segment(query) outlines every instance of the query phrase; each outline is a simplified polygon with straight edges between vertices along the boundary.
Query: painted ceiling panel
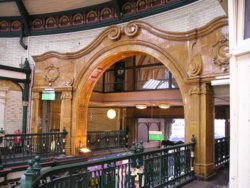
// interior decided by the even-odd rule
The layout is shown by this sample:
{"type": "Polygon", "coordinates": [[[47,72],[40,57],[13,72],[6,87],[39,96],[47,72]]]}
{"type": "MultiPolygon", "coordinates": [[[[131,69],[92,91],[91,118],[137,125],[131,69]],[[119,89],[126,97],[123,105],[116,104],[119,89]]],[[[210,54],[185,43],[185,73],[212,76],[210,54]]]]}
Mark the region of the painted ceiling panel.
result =
{"type": "Polygon", "coordinates": [[[111,0],[23,0],[23,2],[26,8],[30,15],[39,14],[43,14],[47,13],[58,12],[62,11],[75,9],[83,7],[86,7],[98,4],[104,3],[109,1],[111,0]]]}
{"type": "Polygon", "coordinates": [[[3,2],[5,3],[0,3],[0,16],[20,16],[20,15],[19,11],[15,2],[3,2]]]}

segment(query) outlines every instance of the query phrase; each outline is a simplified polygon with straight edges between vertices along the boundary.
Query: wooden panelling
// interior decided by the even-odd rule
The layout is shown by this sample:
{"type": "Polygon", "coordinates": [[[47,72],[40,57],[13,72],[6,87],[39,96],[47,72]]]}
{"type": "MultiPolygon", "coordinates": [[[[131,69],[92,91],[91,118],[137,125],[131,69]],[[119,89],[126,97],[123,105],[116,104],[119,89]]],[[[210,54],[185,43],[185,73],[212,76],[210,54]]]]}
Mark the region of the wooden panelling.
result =
{"type": "Polygon", "coordinates": [[[14,0],[13,2],[10,2],[0,3],[0,16],[20,16],[20,14],[16,4],[14,0]]]}
{"type": "Polygon", "coordinates": [[[40,14],[56,12],[68,10],[76,9],[78,8],[90,6],[106,2],[111,1],[109,0],[60,0],[60,4],[57,0],[23,0],[25,6],[30,14],[40,14]]]}
{"type": "Polygon", "coordinates": [[[131,92],[111,93],[93,93],[91,97],[90,104],[90,106],[134,106],[137,104],[146,104],[150,106],[155,105],[162,103],[167,103],[176,106],[182,106],[182,97],[180,91],[181,90],[160,90],[156,91],[151,91],[131,92]]]}

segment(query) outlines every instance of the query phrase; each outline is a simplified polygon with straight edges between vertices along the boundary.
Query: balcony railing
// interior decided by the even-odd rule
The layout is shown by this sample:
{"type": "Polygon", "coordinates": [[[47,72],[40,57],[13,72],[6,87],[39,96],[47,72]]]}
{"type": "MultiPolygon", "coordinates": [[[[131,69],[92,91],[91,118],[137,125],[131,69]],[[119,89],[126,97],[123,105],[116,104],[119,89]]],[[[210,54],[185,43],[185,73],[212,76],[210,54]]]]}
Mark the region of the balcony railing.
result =
{"type": "Polygon", "coordinates": [[[50,157],[65,153],[65,148],[66,140],[65,138],[67,133],[65,129],[63,132],[47,133],[42,133],[20,134],[11,134],[5,135],[3,139],[4,147],[0,147],[0,163],[5,166],[9,166],[11,165],[23,163],[37,155],[41,156],[42,161],[50,157]]]}
{"type": "Polygon", "coordinates": [[[218,167],[228,162],[229,162],[230,152],[229,154],[230,142],[230,137],[222,137],[224,138],[215,139],[215,166],[218,167]]]}
{"type": "Polygon", "coordinates": [[[26,188],[37,187],[41,188],[54,187],[76,187],[83,188],[88,187],[117,188],[154,187],[176,187],[192,181],[194,178],[194,153],[195,141],[193,138],[191,143],[186,144],[182,144],[170,147],[144,152],[142,144],[137,147],[134,142],[131,148],[131,154],[123,156],[101,160],[54,167],[40,172],[40,165],[38,164],[39,158],[35,158],[35,163],[29,160],[29,166],[26,172],[21,179],[21,188],[26,188]]]}
{"type": "Polygon", "coordinates": [[[92,150],[109,149],[116,148],[120,148],[127,147],[128,145],[128,138],[127,131],[123,130],[114,130],[112,131],[88,131],[87,136],[87,147],[92,150]]]}

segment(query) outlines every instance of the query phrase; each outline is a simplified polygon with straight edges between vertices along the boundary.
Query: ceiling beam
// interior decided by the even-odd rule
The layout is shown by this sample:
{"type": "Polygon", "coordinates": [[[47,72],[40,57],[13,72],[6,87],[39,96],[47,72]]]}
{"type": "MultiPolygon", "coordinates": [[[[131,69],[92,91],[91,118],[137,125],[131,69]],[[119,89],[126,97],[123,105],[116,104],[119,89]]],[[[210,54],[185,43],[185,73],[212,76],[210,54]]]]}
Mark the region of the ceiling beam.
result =
{"type": "Polygon", "coordinates": [[[30,30],[30,25],[29,23],[30,17],[27,10],[24,5],[22,0],[15,0],[17,6],[23,20],[24,28],[24,32],[25,36],[27,34],[29,34],[30,30]]]}
{"type": "Polygon", "coordinates": [[[0,0],[0,3],[5,2],[12,2],[16,0],[0,0]]]}
{"type": "Polygon", "coordinates": [[[115,10],[119,20],[121,20],[122,16],[121,6],[118,0],[112,0],[112,2],[115,8],[115,10]]]}

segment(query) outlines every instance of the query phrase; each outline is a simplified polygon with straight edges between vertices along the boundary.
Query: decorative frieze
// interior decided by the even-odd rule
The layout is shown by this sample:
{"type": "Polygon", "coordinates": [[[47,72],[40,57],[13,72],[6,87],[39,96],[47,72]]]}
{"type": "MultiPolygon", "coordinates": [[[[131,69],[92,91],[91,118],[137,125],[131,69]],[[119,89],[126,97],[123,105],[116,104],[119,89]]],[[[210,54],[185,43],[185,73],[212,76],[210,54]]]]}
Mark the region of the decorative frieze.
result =
{"type": "MultiPolygon", "coordinates": [[[[106,3],[102,6],[98,5],[70,11],[64,12],[59,12],[52,14],[49,16],[46,14],[35,16],[30,17],[30,27],[31,31],[44,31],[70,27],[76,27],[83,26],[96,23],[108,21],[110,22],[112,20],[117,21],[117,16],[115,8],[114,3],[110,1],[109,3],[106,3]]],[[[121,4],[121,15],[126,18],[128,16],[134,15],[138,13],[141,13],[145,11],[149,11],[160,6],[167,6],[171,4],[172,7],[174,3],[173,1],[154,0],[152,1],[138,0],[132,0],[121,4]]],[[[15,17],[5,18],[0,20],[0,33],[13,32],[20,32],[22,28],[22,21],[21,17],[15,17]]],[[[185,4],[189,4],[184,0],[183,0],[185,4]]]]}

